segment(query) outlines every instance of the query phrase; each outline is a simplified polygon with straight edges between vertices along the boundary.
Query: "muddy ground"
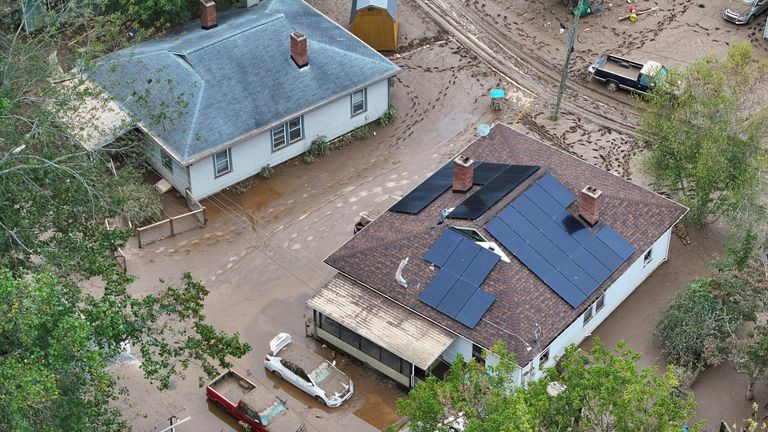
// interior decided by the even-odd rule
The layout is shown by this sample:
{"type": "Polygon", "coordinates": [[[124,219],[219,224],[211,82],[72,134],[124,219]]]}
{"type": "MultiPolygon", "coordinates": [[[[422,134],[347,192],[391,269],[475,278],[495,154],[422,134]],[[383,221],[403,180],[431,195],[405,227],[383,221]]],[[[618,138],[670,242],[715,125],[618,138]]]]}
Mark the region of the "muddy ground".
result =
{"type": "MultiPolygon", "coordinates": [[[[273,389],[304,419],[310,431],[377,431],[396,420],[395,400],[404,394],[396,385],[357,363],[339,357],[339,366],[355,380],[357,395],[339,409],[327,410],[293,387],[266,374],[262,362],[270,338],[284,330],[330,357],[331,352],[304,338],[305,301],[334,274],[321,260],[349,239],[359,214],[392,197],[401,196],[473,139],[478,124],[505,121],[546,141],[610,171],[642,183],[636,166],[641,147],[631,132],[636,116],[627,94],[609,94],[602,86],[585,80],[581,71],[604,51],[631,54],[638,59],[653,58],[674,66],[686,65],[705,52],[723,52],[731,39],[741,34],[754,39],[759,24],[736,28],[718,17],[723,1],[707,2],[703,9],[693,2],[659,2],[659,13],[643,15],[637,24],[617,20],[627,6],[618,2],[603,14],[584,17],[574,54],[569,86],[559,121],[550,120],[566,32],[560,32],[560,21],[569,26],[570,16],[558,0],[517,2],[472,0],[400,0],[400,44],[396,62],[403,70],[390,93],[400,115],[387,127],[371,126],[372,136],[308,165],[296,159],[277,167],[271,180],[259,181],[246,193],[223,192],[205,200],[209,226],[138,249],[133,239],[126,249],[129,270],[141,278],[131,288],[138,294],[156,291],[159,279],[174,282],[182,271],[190,271],[211,290],[205,311],[213,325],[228,331],[237,331],[255,350],[235,363],[235,368],[273,389]],[[489,111],[488,91],[494,87],[505,87],[510,98],[502,112],[489,111]]],[[[656,318],[678,290],[705,271],[709,255],[722,247],[722,229],[691,233],[691,246],[674,240],[668,261],[594,332],[610,344],[625,338],[631,347],[646,353],[643,362],[663,364],[650,333],[656,318]]],[[[237,430],[235,422],[207,404],[193,368],[188,378],[175,381],[170,391],[161,394],[139,379],[135,370],[123,365],[123,374],[135,395],[125,400],[126,411],[142,430],[160,430],[170,415],[193,417],[179,431],[237,430]]],[[[734,420],[749,414],[749,405],[743,400],[744,380],[725,365],[702,374],[695,388],[699,415],[714,430],[718,419],[734,420]]],[[[348,0],[313,0],[309,2],[344,25],[349,15],[348,0]]],[[[768,397],[768,390],[758,387],[755,398],[762,404],[768,397]]],[[[657,3],[640,0],[640,9],[657,3]]],[[[764,42],[756,51],[765,56],[764,42]]]]}

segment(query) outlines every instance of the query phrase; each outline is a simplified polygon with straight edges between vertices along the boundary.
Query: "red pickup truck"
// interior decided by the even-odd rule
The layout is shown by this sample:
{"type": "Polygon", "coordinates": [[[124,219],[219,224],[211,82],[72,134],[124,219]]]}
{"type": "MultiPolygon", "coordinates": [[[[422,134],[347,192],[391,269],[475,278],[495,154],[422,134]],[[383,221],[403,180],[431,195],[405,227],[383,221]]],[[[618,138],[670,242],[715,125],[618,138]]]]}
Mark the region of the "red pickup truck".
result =
{"type": "Polygon", "coordinates": [[[304,432],[304,423],[296,414],[288,409],[285,402],[263,387],[256,384],[234,371],[228,370],[209,383],[206,387],[207,398],[244,424],[250,425],[252,431],[265,432],[304,432]]]}

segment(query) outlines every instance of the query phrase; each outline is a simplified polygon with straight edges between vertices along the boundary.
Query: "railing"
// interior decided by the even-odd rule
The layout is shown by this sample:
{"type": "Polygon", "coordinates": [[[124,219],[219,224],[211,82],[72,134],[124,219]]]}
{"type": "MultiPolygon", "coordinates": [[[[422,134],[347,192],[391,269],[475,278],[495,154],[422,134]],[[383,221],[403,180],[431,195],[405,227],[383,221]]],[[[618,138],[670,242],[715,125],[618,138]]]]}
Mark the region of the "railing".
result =
{"type": "Polygon", "coordinates": [[[137,229],[138,247],[141,248],[152,243],[198,228],[206,226],[205,208],[201,206],[200,208],[178,216],[171,217],[162,221],[143,227],[137,229]]]}
{"type": "MultiPolygon", "coordinates": [[[[113,257],[117,261],[118,269],[124,273],[127,271],[127,266],[126,257],[122,249],[118,247],[113,257]]],[[[110,224],[108,219],[105,219],[105,225],[108,230],[114,229],[110,224]]],[[[130,227],[130,221],[127,221],[127,222],[130,227]]]]}

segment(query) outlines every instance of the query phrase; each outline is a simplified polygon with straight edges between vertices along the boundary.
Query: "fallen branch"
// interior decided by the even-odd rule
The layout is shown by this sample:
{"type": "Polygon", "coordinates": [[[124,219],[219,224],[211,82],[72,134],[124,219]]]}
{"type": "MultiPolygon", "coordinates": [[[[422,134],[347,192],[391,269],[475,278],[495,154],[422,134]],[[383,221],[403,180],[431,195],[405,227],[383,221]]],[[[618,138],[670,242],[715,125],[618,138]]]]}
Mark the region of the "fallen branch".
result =
{"type": "Polygon", "coordinates": [[[625,16],[619,18],[619,21],[626,20],[624,19],[628,19],[633,15],[638,16],[647,13],[658,9],[658,7],[654,7],[642,11],[638,11],[625,16]]]}

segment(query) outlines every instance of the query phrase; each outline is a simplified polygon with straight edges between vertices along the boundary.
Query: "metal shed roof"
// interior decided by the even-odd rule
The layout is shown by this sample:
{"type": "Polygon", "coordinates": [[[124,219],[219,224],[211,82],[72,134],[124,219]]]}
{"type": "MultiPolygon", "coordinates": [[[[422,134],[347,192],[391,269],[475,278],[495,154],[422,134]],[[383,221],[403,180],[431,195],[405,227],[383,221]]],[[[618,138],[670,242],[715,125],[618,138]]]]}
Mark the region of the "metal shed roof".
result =
{"type": "Polygon", "coordinates": [[[386,9],[392,20],[395,21],[397,20],[397,14],[398,0],[353,0],[352,5],[352,10],[350,18],[350,22],[352,20],[358,11],[369,7],[373,7],[382,9],[386,9]]]}
{"type": "Polygon", "coordinates": [[[337,275],[313,297],[306,303],[312,308],[330,317],[364,337],[405,359],[422,369],[427,369],[449,346],[456,336],[435,324],[342,275],[337,275]]]}

